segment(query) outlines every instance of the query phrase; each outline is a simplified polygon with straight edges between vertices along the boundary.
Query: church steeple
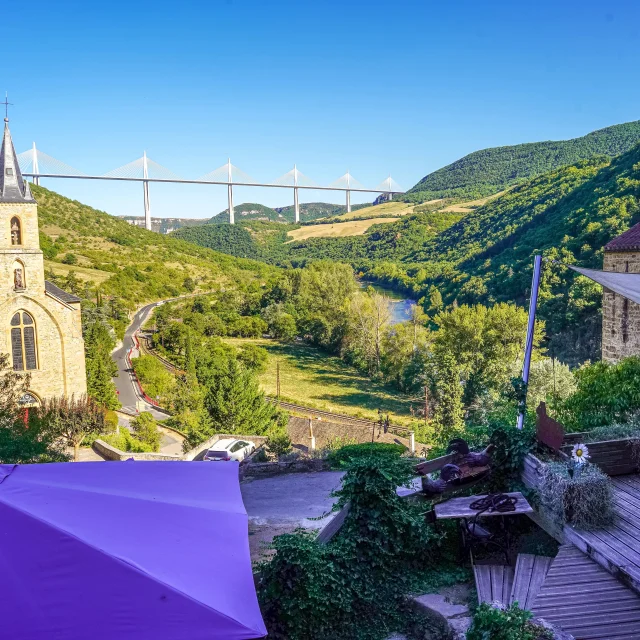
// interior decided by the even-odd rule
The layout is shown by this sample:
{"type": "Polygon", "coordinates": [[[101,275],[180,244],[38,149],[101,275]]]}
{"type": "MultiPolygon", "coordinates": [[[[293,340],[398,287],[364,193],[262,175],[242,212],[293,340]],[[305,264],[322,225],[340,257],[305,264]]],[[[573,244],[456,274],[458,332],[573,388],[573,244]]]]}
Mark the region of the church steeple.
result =
{"type": "Polygon", "coordinates": [[[0,203],[8,203],[31,202],[35,201],[32,195],[27,181],[23,179],[13,144],[8,124],[9,120],[5,116],[4,123],[5,121],[2,145],[0,152],[0,203]]]}

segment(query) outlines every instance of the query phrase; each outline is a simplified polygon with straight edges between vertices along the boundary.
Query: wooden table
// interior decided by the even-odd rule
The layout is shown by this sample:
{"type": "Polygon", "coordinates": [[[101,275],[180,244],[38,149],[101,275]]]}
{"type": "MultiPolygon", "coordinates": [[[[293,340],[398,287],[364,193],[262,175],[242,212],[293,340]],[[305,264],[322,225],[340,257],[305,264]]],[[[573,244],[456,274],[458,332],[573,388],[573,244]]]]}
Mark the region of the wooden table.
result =
{"type": "MultiPolygon", "coordinates": [[[[470,504],[485,497],[485,495],[477,495],[468,497],[454,498],[435,505],[435,511],[436,519],[445,519],[458,518],[469,519],[478,515],[478,511],[470,508],[470,504]]],[[[514,511],[501,512],[495,511],[483,511],[479,517],[504,516],[527,514],[534,511],[520,491],[505,494],[517,498],[514,511]]]]}
{"type": "Polygon", "coordinates": [[[520,491],[505,494],[517,499],[514,511],[503,512],[486,510],[481,512],[470,508],[470,504],[487,496],[480,495],[450,499],[444,502],[437,504],[434,508],[436,520],[449,519],[460,519],[460,528],[462,547],[465,552],[469,550],[473,565],[473,547],[478,544],[487,546],[491,545],[503,552],[508,565],[510,562],[509,554],[511,547],[511,542],[508,529],[505,522],[505,516],[529,514],[534,511],[520,491]],[[476,524],[476,518],[492,517],[493,516],[501,516],[501,535],[493,534],[489,537],[485,534],[480,536],[478,532],[483,528],[476,524]]]}

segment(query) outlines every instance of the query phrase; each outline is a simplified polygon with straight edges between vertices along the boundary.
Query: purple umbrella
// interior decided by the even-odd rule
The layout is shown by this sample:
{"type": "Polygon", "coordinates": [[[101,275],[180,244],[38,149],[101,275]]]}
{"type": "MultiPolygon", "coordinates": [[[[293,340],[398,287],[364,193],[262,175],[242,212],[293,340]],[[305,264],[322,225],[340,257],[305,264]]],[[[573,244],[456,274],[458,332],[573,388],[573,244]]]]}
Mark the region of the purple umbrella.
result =
{"type": "Polygon", "coordinates": [[[266,635],[255,592],[248,543],[248,520],[240,492],[237,463],[153,462],[98,462],[0,466],[0,637],[25,640],[128,640],[194,640],[259,638],[266,635]]]}

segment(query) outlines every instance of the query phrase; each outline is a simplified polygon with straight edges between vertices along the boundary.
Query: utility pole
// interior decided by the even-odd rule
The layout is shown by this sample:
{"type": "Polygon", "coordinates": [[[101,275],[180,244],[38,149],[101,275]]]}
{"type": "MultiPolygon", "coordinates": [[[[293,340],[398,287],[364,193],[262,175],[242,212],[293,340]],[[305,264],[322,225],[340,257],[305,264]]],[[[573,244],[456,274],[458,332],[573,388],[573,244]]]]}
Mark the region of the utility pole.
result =
{"type": "Polygon", "coordinates": [[[298,190],[298,176],[297,167],[298,166],[294,165],[294,217],[295,223],[299,223],[300,219],[299,197],[298,190]]]}
{"type": "Polygon", "coordinates": [[[425,426],[427,425],[428,417],[428,389],[427,385],[425,385],[424,390],[424,416],[425,426]]]}
{"type": "Polygon", "coordinates": [[[229,223],[233,225],[235,221],[234,216],[233,198],[232,183],[232,166],[229,157],[228,162],[228,201],[229,219],[229,223]]]}

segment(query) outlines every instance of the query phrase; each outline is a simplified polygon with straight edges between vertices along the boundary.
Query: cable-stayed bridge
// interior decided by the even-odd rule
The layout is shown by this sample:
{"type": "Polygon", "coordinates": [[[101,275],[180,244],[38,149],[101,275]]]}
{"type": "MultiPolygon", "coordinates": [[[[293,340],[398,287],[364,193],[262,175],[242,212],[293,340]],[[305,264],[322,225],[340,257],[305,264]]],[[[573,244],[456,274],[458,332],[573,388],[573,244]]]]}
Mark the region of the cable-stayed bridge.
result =
{"type": "Polygon", "coordinates": [[[230,160],[220,167],[196,179],[186,179],[148,158],[145,152],[141,158],[101,175],[93,175],[87,174],[37,149],[34,142],[32,148],[18,155],[19,166],[24,176],[32,178],[35,184],[39,184],[40,178],[56,178],[142,182],[144,209],[145,227],[151,230],[151,211],[149,187],[151,183],[205,184],[227,186],[230,223],[234,225],[233,188],[236,186],[278,188],[292,189],[296,222],[300,222],[299,189],[341,191],[345,193],[347,212],[351,211],[351,192],[380,193],[390,198],[395,194],[404,191],[390,176],[373,188],[367,188],[355,179],[348,172],[330,184],[325,186],[318,184],[298,170],[296,166],[290,171],[271,182],[259,182],[232,164],[230,160]]]}

